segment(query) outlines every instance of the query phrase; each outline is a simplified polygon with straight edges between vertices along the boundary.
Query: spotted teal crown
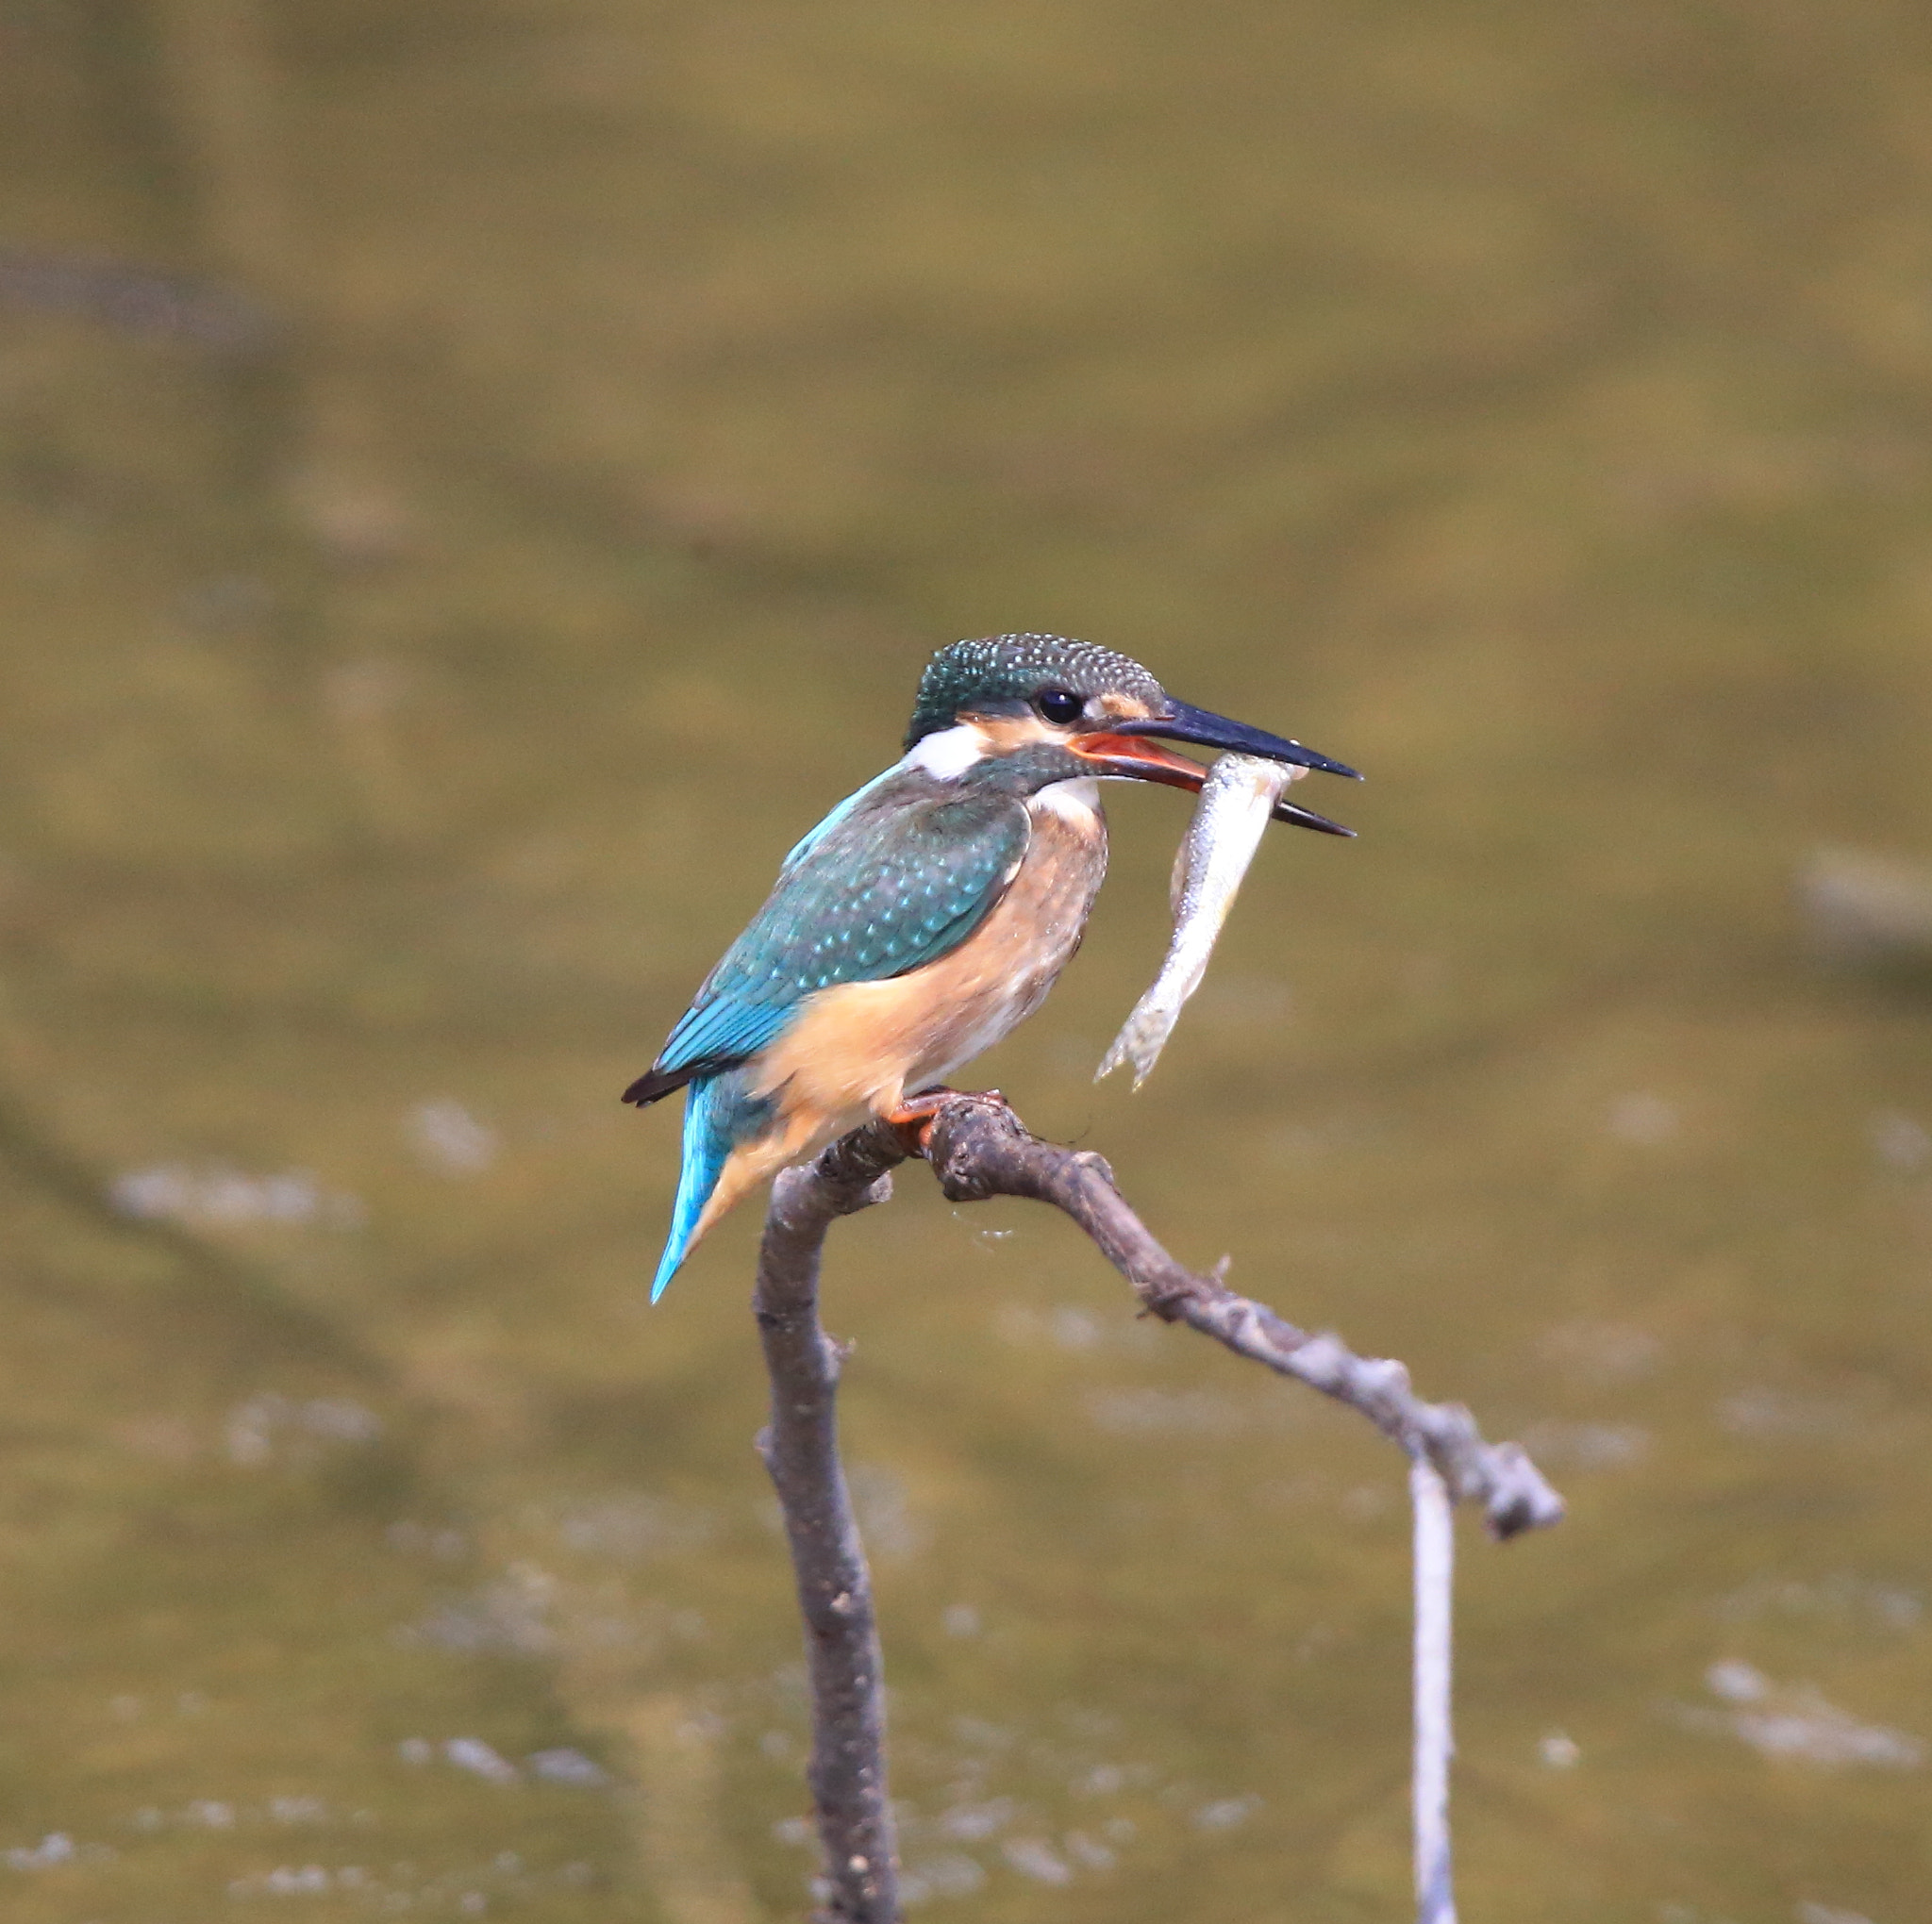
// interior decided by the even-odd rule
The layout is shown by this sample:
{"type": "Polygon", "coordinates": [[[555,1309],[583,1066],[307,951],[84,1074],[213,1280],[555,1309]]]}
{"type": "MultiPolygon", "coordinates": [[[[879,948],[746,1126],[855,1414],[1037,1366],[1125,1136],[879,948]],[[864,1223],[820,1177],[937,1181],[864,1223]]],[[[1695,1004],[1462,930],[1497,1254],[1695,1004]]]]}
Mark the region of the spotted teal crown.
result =
{"type": "Polygon", "coordinates": [[[926,735],[951,726],[963,712],[995,714],[1022,709],[1042,689],[1059,686],[1085,697],[1114,691],[1138,697],[1157,708],[1165,699],[1160,685],[1145,668],[1129,657],[1098,645],[1052,635],[1022,633],[957,641],[936,654],[923,674],[906,743],[908,750],[926,735]]]}

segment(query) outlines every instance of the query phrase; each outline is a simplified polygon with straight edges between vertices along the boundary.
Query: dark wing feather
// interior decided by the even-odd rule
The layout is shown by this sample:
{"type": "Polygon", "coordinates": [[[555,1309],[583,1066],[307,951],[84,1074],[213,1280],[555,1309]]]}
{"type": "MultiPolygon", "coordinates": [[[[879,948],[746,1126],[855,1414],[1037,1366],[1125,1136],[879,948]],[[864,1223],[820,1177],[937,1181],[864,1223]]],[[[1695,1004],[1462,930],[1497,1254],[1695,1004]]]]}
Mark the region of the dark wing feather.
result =
{"type": "Polygon", "coordinates": [[[702,1075],[720,1073],[736,1065],[743,1057],[714,1057],[698,1059],[673,1069],[653,1068],[625,1089],[621,1099],[625,1103],[646,1106],[675,1091],[702,1075]]]}

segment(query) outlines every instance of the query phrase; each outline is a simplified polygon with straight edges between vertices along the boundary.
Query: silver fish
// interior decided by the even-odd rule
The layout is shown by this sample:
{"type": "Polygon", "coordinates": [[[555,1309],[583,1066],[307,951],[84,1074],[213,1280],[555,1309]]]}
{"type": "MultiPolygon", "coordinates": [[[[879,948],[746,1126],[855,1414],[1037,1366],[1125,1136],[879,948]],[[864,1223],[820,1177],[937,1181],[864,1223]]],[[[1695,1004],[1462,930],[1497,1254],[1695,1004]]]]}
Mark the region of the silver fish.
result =
{"type": "Polygon", "coordinates": [[[1131,1063],[1137,1090],[1153,1069],[1185,1004],[1203,981],[1211,954],[1263,832],[1286,786],[1307,771],[1267,759],[1230,754],[1218,758],[1208,771],[1191,825],[1177,854],[1171,885],[1174,933],[1158,979],[1134,1007],[1096,1072],[1096,1081],[1122,1066],[1131,1063]]]}

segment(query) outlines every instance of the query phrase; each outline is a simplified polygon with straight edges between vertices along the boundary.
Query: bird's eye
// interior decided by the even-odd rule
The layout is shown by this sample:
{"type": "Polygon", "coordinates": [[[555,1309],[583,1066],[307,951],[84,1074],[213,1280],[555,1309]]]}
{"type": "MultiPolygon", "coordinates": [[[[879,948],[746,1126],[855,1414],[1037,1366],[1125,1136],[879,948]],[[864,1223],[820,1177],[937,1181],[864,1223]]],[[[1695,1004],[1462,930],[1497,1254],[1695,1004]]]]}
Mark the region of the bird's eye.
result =
{"type": "Polygon", "coordinates": [[[1085,705],[1081,696],[1063,688],[1049,688],[1040,692],[1035,699],[1036,708],[1044,720],[1056,725],[1069,724],[1079,716],[1085,705]]]}

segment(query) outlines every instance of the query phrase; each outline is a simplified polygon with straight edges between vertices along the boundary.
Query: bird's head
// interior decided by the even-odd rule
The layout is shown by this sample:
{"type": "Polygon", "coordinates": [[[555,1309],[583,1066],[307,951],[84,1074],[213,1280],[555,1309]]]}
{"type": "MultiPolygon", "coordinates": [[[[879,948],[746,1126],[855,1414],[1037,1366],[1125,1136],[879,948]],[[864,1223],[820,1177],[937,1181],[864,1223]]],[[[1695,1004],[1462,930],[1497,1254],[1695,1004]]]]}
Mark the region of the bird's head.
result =
{"type": "MultiPolygon", "coordinates": [[[[956,642],[936,654],[922,677],[906,747],[934,772],[957,777],[978,763],[1022,757],[1050,780],[1086,775],[1151,781],[1198,791],[1206,772],[1200,763],[1158,746],[1155,737],[1359,779],[1355,771],[1295,742],[1178,701],[1139,662],[1102,646],[1050,635],[1012,634],[956,642]]],[[[1276,807],[1277,818],[1340,836],[1353,832],[1284,801],[1276,807]]]]}

